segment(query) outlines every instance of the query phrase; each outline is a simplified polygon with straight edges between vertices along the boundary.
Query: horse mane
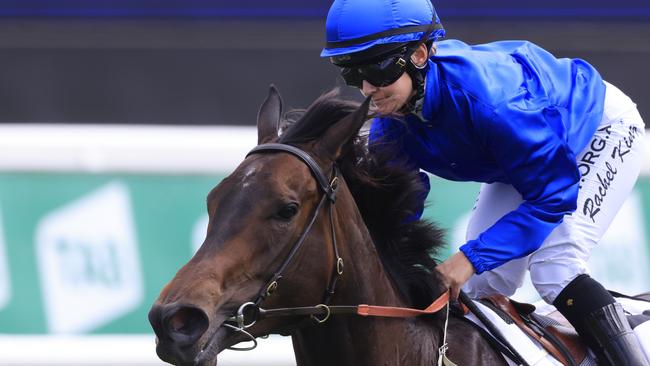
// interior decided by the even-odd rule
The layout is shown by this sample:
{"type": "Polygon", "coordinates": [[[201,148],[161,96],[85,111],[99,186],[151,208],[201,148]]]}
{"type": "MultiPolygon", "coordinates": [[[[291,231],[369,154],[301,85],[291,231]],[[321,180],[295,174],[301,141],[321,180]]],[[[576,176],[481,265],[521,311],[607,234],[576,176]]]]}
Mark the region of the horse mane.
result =
{"type": "MultiPolygon", "coordinates": [[[[443,231],[430,221],[408,219],[413,216],[415,208],[426,191],[417,171],[405,168],[405,164],[395,161],[394,149],[390,143],[382,143],[382,148],[369,153],[367,147],[367,133],[361,133],[344,146],[344,153],[337,163],[368,228],[376,248],[385,267],[397,288],[412,306],[420,308],[426,307],[444,290],[438,272],[434,270],[437,263],[434,259],[443,244],[443,231]]],[[[331,126],[359,107],[358,103],[339,99],[337,88],[317,99],[306,111],[296,110],[288,112],[284,120],[288,126],[277,142],[286,144],[308,143],[316,140],[331,126]]]]}

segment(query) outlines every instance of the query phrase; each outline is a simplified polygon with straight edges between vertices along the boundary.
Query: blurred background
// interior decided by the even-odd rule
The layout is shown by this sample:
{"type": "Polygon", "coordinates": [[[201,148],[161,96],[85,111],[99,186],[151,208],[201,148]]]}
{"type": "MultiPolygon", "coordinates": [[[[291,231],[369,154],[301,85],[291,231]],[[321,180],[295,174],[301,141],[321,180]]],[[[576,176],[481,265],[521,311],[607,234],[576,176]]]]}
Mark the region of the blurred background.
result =
{"type": "MultiPolygon", "coordinates": [[[[287,108],[307,106],[322,93],[338,85],[349,98],[358,98],[358,92],[343,86],[336,69],[318,55],[324,43],[324,23],[330,0],[158,0],[0,0],[0,365],[158,365],[146,313],[162,287],[201,244],[206,226],[205,197],[210,189],[229,173],[256,143],[255,117],[271,83],[279,86],[287,108]]],[[[504,39],[526,39],[541,45],[559,57],[582,57],[597,67],[605,79],[619,87],[638,103],[642,116],[650,117],[650,3],[646,0],[589,0],[529,2],[510,0],[438,0],[434,2],[449,37],[475,44],[504,39]]],[[[631,293],[649,290],[650,247],[646,231],[650,218],[650,170],[645,165],[642,178],[591,261],[594,274],[612,289],[631,293]]],[[[463,241],[463,228],[479,186],[433,180],[427,215],[449,230],[450,252],[463,241]]],[[[251,353],[224,352],[222,365],[289,365],[294,363],[288,338],[272,337],[251,353]]],[[[528,286],[517,295],[521,300],[537,300],[528,286]]]]}

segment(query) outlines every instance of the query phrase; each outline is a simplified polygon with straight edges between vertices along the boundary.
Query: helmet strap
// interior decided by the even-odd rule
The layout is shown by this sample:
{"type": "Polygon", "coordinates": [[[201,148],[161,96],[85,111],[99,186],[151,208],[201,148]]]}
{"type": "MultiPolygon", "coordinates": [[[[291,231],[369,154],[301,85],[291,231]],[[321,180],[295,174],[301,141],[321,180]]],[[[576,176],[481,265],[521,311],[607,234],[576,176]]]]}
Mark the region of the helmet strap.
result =
{"type": "Polygon", "coordinates": [[[406,69],[407,74],[412,78],[412,85],[415,93],[401,110],[404,114],[417,113],[417,107],[422,105],[422,103],[418,103],[424,96],[425,77],[428,70],[428,65],[429,53],[433,43],[433,41],[430,43],[428,38],[431,32],[435,29],[438,24],[436,22],[436,15],[434,10],[432,22],[419,40],[415,44],[410,52],[407,52],[408,58],[406,69]],[[425,45],[427,56],[423,65],[421,66],[415,65],[412,59],[412,55],[422,43],[425,45]]]}
{"type": "MultiPolygon", "coordinates": [[[[406,67],[406,72],[410,77],[412,81],[412,86],[415,93],[402,108],[401,111],[406,114],[417,112],[416,109],[422,103],[418,103],[424,96],[424,90],[426,74],[430,65],[427,63],[429,50],[427,47],[427,56],[423,65],[420,66],[415,64],[410,57],[406,67]]],[[[419,47],[419,42],[416,47],[419,47]]]]}

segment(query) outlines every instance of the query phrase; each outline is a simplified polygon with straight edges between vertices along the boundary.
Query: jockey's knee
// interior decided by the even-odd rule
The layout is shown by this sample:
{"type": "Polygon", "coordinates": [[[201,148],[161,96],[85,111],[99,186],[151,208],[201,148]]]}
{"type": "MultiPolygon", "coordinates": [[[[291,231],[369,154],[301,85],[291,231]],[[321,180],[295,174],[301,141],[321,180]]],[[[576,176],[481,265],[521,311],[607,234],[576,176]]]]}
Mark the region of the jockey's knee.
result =
{"type": "Polygon", "coordinates": [[[550,260],[535,262],[530,264],[529,269],[531,281],[536,290],[545,302],[552,304],[562,290],[575,278],[582,274],[587,273],[586,264],[579,260],[567,258],[563,260],[550,260]]]}

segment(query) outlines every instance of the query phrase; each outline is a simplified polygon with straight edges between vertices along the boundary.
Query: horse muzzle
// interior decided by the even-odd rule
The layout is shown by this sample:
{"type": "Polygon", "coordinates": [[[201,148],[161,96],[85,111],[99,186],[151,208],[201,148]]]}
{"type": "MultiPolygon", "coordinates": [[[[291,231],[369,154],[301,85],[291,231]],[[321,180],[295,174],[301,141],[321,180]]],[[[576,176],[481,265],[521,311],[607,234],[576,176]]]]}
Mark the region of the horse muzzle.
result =
{"type": "Polygon", "coordinates": [[[161,359],[167,362],[178,365],[193,365],[195,356],[200,350],[198,342],[205,333],[209,327],[210,323],[208,316],[202,309],[192,305],[180,304],[173,303],[164,305],[158,304],[154,304],[151,309],[148,316],[149,320],[157,338],[156,352],[161,359]]]}
{"type": "Polygon", "coordinates": [[[157,354],[161,360],[175,365],[190,366],[215,365],[218,353],[227,348],[238,350],[247,350],[255,348],[256,344],[255,337],[246,330],[255,323],[257,307],[250,303],[240,307],[238,312],[230,318],[224,315],[220,315],[211,322],[207,314],[197,306],[173,303],[164,305],[154,304],[149,313],[149,320],[156,335],[157,342],[156,349],[157,354]],[[231,347],[242,342],[244,342],[244,346],[231,347]]]}

